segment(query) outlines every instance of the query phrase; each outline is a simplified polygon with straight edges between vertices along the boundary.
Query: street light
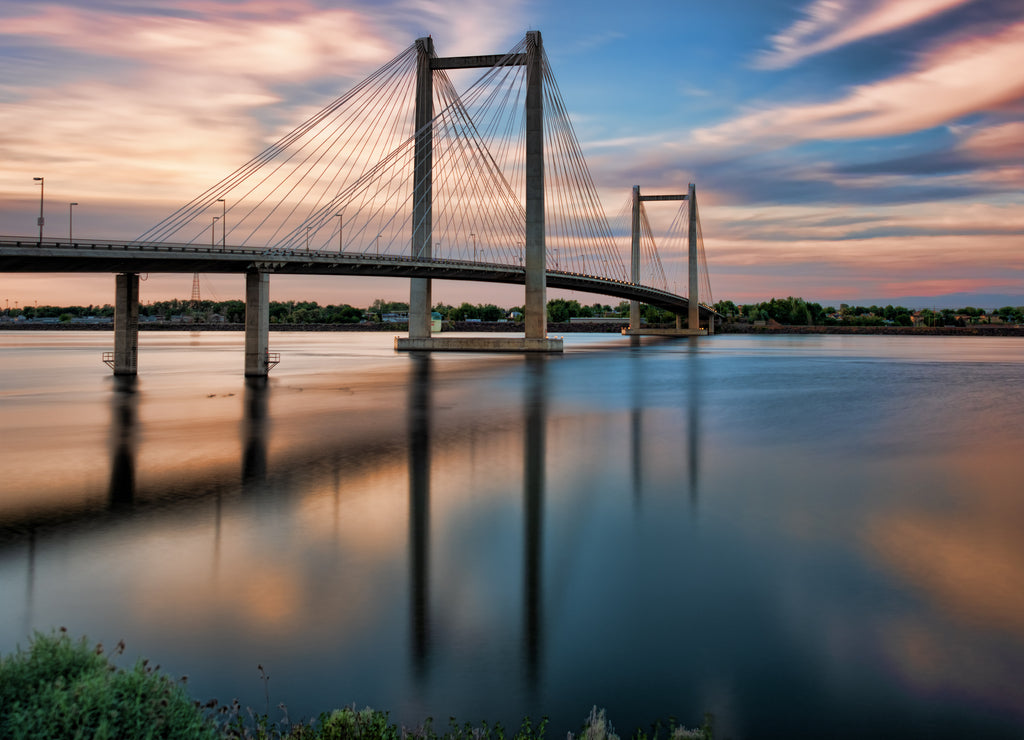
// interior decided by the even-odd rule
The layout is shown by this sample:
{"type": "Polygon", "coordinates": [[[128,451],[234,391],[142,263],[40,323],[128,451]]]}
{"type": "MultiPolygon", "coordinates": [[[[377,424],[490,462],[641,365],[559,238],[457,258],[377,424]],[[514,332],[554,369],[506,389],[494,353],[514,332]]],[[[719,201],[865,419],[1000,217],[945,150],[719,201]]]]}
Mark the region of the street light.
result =
{"type": "Polygon", "coordinates": [[[44,190],[44,177],[34,177],[33,180],[40,182],[40,214],[38,218],[37,224],[39,228],[39,246],[42,246],[44,219],[43,212],[44,190]]]}
{"type": "Polygon", "coordinates": [[[73,207],[79,204],[76,202],[70,202],[69,205],[69,245],[73,243],[73,207]]]}
{"type": "Polygon", "coordinates": [[[471,232],[470,235],[473,241],[473,260],[475,263],[477,259],[476,240],[476,234],[471,232]]]}
{"type": "Polygon", "coordinates": [[[224,198],[219,198],[216,202],[222,202],[222,249],[226,249],[226,202],[224,198]]]}
{"type": "Polygon", "coordinates": [[[306,251],[309,252],[309,242],[311,226],[306,226],[306,251]]]}
{"type": "Polygon", "coordinates": [[[380,254],[379,243],[380,237],[381,239],[382,234],[379,233],[376,238],[376,255],[379,256],[380,254]]]}
{"type": "Polygon", "coordinates": [[[343,241],[342,237],[343,233],[343,213],[340,212],[334,215],[339,218],[339,253],[343,252],[343,241]]]}
{"type": "Polygon", "coordinates": [[[211,230],[211,251],[215,246],[215,226],[216,222],[220,217],[215,216],[212,217],[211,230]]]}

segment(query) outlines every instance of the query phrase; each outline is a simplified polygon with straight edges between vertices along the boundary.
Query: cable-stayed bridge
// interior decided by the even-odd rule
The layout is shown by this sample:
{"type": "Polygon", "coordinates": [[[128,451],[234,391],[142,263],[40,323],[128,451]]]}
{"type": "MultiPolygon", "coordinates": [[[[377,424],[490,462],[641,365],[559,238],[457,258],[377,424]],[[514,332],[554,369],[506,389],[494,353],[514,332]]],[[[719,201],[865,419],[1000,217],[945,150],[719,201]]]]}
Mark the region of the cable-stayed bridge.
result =
{"type": "Polygon", "coordinates": [[[506,54],[469,57],[437,57],[432,39],[424,37],[239,168],[131,242],[43,240],[0,239],[0,271],[117,272],[113,366],[116,374],[136,374],[137,364],[138,275],[153,272],[229,272],[246,274],[246,375],[265,375],[272,362],[268,349],[270,276],[276,273],[411,277],[409,338],[397,340],[398,349],[487,349],[559,351],[562,342],[546,335],[546,289],[552,286],[631,300],[631,331],[639,333],[639,302],[649,303],[687,317],[688,332],[697,333],[702,317],[711,331],[714,323],[694,186],[680,195],[644,196],[634,187],[628,216],[609,226],[537,31],[531,32],[506,54]],[[494,340],[436,337],[430,332],[431,280],[440,278],[524,284],[525,337],[494,340]],[[679,200],[681,207],[669,232],[683,234],[689,250],[687,296],[671,291],[643,204],[650,200],[679,200]],[[448,72],[465,68],[483,71],[461,95],[448,72]],[[629,265],[619,244],[630,238],[629,265]]]}

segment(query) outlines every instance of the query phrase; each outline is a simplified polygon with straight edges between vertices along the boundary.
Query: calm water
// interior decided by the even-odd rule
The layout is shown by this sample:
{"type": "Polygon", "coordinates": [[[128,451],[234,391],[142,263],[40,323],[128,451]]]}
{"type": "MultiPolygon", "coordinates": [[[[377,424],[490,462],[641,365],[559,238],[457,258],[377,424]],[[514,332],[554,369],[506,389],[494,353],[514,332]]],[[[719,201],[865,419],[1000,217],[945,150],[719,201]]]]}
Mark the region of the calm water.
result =
{"type": "Polygon", "coordinates": [[[385,709],[406,725],[429,717],[517,724],[524,715],[551,717],[551,738],[577,727],[592,705],[603,706],[620,732],[673,716],[692,726],[713,711],[721,737],[1024,737],[1024,341],[1006,338],[736,337],[631,344],[620,336],[567,336],[564,357],[397,356],[385,334],[273,334],[270,345],[284,358],[265,388],[245,385],[240,334],[142,333],[137,383],[117,385],[99,359],[113,339],[106,333],[0,332],[0,650],[10,651],[33,631],[61,627],[108,644],[127,641],[126,663],[147,655],[175,675],[188,674],[191,694],[264,708],[285,702],[293,719],[352,703],[385,709]]]}

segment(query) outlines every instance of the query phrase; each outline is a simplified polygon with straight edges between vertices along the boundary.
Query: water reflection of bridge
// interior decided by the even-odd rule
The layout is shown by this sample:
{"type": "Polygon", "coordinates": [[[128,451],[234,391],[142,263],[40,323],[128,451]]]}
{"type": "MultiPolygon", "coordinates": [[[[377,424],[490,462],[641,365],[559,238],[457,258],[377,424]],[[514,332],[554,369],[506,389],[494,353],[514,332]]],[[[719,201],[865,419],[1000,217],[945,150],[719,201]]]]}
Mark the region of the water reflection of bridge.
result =
{"type": "MultiPolygon", "coordinates": [[[[218,467],[203,471],[183,485],[180,477],[139,485],[138,461],[140,430],[138,392],[133,378],[120,379],[110,394],[110,471],[105,506],[32,514],[28,519],[4,522],[0,535],[0,552],[27,547],[27,630],[31,623],[36,557],[52,543],[64,543],[78,536],[133,525],[147,526],[155,518],[187,519],[190,530],[203,526],[202,520],[213,516],[214,569],[219,567],[224,505],[260,505],[319,488],[319,478],[330,479],[336,494],[346,478],[354,479],[380,468],[405,463],[408,473],[408,509],[409,659],[412,676],[426,679],[446,630],[434,629],[439,612],[432,606],[431,527],[432,475],[438,453],[465,443],[452,433],[460,419],[438,426],[436,362],[428,356],[415,356],[407,387],[404,445],[382,444],[370,439],[356,457],[343,448],[328,446],[293,455],[291,449],[271,457],[272,415],[269,401],[275,390],[262,379],[250,379],[245,386],[240,434],[241,452],[233,476],[218,467]],[[360,458],[358,468],[339,467],[338,459],[350,460],[360,458]]],[[[535,687],[543,673],[545,646],[545,517],[547,493],[551,396],[560,361],[539,355],[523,358],[524,377],[519,418],[500,420],[489,418],[473,434],[498,428],[501,436],[517,428],[522,440],[521,645],[525,686],[535,687]]],[[[644,414],[652,402],[645,397],[644,352],[630,353],[634,377],[628,419],[632,497],[637,510],[643,507],[645,431],[644,414]]],[[[687,485],[679,485],[696,507],[699,478],[699,385],[696,351],[687,353],[680,380],[687,383],[689,403],[686,434],[687,485]]]]}

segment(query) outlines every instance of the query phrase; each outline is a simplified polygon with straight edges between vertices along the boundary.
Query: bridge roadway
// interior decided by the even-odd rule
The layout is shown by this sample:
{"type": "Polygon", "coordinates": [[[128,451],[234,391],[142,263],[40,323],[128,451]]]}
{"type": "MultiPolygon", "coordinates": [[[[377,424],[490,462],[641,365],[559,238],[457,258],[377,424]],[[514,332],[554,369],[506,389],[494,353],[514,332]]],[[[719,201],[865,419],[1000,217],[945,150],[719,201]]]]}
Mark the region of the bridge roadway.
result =
{"type": "MultiPolygon", "coordinates": [[[[69,273],[250,273],[400,277],[493,282],[524,285],[525,269],[521,266],[435,258],[419,259],[409,257],[342,252],[260,249],[236,247],[201,247],[189,244],[112,241],[42,241],[29,237],[0,237],[0,272],[69,273]]],[[[677,314],[685,314],[689,304],[688,298],[650,287],[604,277],[547,269],[547,286],[640,301],[677,314]]],[[[714,314],[713,310],[701,304],[702,314],[714,314]]]]}
{"type": "MultiPolygon", "coordinates": [[[[27,237],[0,237],[0,273],[115,273],[114,351],[104,358],[116,375],[133,376],[137,374],[139,293],[139,275],[153,273],[231,273],[245,275],[245,376],[265,377],[278,358],[269,351],[269,279],[271,274],[342,275],[466,280],[526,285],[527,271],[523,266],[456,260],[357,253],[224,247],[150,242],[86,241],[41,241],[27,237]]],[[[556,270],[545,270],[545,286],[612,296],[636,302],[643,302],[677,314],[677,330],[649,330],[631,326],[630,333],[663,333],[680,335],[681,317],[688,312],[688,298],[654,288],[609,278],[556,270]]],[[[561,352],[562,340],[545,336],[539,337],[510,338],[396,337],[396,350],[524,351],[561,352]]],[[[708,333],[712,333],[716,312],[702,304],[697,311],[707,319],[708,333]]],[[[684,333],[703,333],[696,326],[684,333]]]]}

